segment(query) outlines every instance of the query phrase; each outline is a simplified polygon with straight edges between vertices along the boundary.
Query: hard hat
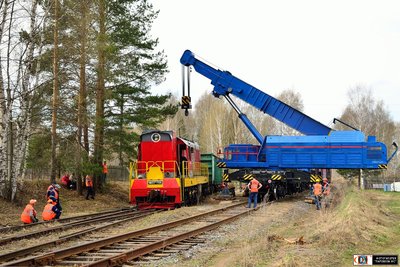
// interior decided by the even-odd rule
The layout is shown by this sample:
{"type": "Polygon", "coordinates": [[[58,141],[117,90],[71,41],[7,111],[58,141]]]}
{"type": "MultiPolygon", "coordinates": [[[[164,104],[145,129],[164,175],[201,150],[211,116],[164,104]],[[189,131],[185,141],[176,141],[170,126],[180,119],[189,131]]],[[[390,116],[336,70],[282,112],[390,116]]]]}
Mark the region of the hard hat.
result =
{"type": "Polygon", "coordinates": [[[29,204],[35,204],[37,201],[38,200],[32,199],[29,201],[29,204]]]}
{"type": "Polygon", "coordinates": [[[323,181],[328,181],[328,179],[327,178],[323,178],[323,181]]]}
{"type": "Polygon", "coordinates": [[[54,184],[54,187],[58,189],[62,187],[58,184],[54,184]]]}

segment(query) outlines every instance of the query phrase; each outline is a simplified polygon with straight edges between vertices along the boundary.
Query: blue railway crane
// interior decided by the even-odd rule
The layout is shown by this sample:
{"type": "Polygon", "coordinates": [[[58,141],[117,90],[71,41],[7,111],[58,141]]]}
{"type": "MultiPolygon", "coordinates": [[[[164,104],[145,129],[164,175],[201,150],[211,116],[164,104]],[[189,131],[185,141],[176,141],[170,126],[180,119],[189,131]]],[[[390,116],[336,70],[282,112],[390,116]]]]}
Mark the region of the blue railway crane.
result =
{"type": "Polygon", "coordinates": [[[236,77],[229,72],[216,69],[201,61],[190,51],[186,49],[180,60],[182,65],[187,68],[187,82],[183,81],[182,107],[187,115],[191,106],[189,74],[189,67],[193,66],[194,70],[209,79],[214,87],[212,92],[215,97],[223,96],[235,110],[242,121],[260,144],[232,144],[224,149],[224,157],[218,166],[228,168],[263,168],[272,170],[287,169],[386,169],[387,165],[396,153],[398,148],[396,142],[392,143],[395,149],[391,156],[387,159],[387,149],[385,144],[376,141],[376,136],[365,137],[364,133],[358,130],[344,131],[337,131],[330,128],[288,105],[236,77]],[[303,136],[262,136],[247,117],[238,107],[231,98],[231,94],[239,98],[267,114],[284,123],[303,134],[303,136]],[[185,85],[190,94],[185,97],[185,85]]]}

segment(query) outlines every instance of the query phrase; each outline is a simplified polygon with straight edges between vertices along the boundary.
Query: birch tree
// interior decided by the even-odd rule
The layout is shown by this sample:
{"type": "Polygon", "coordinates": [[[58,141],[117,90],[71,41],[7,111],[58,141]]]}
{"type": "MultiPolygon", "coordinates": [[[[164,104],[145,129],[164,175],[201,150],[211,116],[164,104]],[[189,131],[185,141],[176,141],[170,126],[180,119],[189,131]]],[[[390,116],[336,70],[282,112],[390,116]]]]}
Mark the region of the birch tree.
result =
{"type": "MultiPolygon", "coordinates": [[[[358,85],[348,90],[348,96],[349,102],[340,118],[343,121],[355,128],[363,132],[367,136],[369,135],[376,136],[377,141],[385,143],[388,150],[389,155],[392,142],[396,139],[395,132],[396,134],[396,129],[395,124],[386,108],[382,100],[376,100],[371,89],[364,86],[358,85]]],[[[341,170],[340,173],[349,177],[358,175],[358,170],[341,170]]],[[[375,176],[383,172],[369,171],[364,171],[365,176],[375,176]]],[[[351,130],[346,126],[341,124],[337,124],[335,129],[346,130],[351,130]]],[[[390,163],[389,168],[397,168],[390,163]]]]}
{"type": "Polygon", "coordinates": [[[44,20],[38,21],[38,17],[37,13],[38,5],[38,1],[10,1],[4,0],[0,6],[1,15],[0,38],[0,122],[0,196],[14,201],[17,190],[17,183],[23,176],[25,155],[27,150],[27,141],[31,133],[31,114],[37,87],[39,87],[37,67],[38,62],[34,61],[38,48],[39,25],[44,20]],[[26,17],[30,18],[30,22],[25,19],[26,17]]]}

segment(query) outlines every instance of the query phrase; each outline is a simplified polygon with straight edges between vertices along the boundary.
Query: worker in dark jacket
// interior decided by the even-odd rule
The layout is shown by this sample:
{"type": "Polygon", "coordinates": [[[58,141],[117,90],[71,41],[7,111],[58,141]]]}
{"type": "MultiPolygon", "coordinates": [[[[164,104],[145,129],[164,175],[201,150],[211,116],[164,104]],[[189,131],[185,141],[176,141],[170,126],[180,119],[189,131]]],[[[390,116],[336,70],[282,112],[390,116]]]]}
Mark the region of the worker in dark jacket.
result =
{"type": "Polygon", "coordinates": [[[55,200],[56,205],[59,210],[62,211],[62,208],[60,203],[59,190],[61,187],[60,185],[56,183],[53,183],[48,187],[46,195],[47,196],[47,200],[51,198],[49,197],[53,197],[55,200]]]}

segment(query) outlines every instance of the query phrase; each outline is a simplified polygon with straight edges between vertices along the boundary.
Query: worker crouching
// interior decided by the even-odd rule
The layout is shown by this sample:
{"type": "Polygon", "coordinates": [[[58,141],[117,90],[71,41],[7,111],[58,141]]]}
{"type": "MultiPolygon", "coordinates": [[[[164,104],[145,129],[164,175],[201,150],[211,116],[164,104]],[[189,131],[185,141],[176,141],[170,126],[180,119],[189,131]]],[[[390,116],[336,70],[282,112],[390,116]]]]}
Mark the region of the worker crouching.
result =
{"type": "Polygon", "coordinates": [[[33,223],[38,222],[37,215],[37,213],[34,207],[37,201],[38,200],[32,199],[31,199],[29,203],[26,206],[24,210],[21,215],[21,221],[25,224],[29,224],[33,223]]]}
{"type": "Polygon", "coordinates": [[[42,213],[42,217],[44,221],[49,221],[55,219],[59,219],[61,215],[61,211],[57,208],[56,201],[52,196],[47,202],[48,202],[44,209],[42,213]]]}

